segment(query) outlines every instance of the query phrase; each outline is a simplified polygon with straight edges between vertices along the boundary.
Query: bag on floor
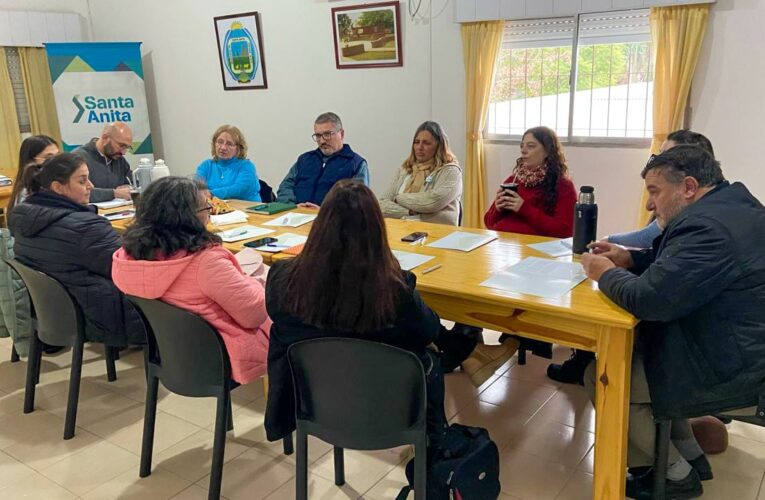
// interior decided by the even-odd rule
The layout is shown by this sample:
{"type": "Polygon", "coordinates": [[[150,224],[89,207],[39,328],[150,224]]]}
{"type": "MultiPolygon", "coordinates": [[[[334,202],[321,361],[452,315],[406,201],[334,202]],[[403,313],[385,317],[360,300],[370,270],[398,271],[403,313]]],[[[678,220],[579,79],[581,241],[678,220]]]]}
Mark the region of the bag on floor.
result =
{"type": "MultiPolygon", "coordinates": [[[[501,489],[499,478],[499,457],[497,445],[490,439],[487,429],[456,424],[451,424],[439,448],[432,453],[428,450],[428,458],[426,496],[427,500],[493,500],[499,497],[501,489]]],[[[396,500],[405,500],[414,487],[414,458],[406,464],[406,476],[410,485],[403,487],[396,500]]]]}

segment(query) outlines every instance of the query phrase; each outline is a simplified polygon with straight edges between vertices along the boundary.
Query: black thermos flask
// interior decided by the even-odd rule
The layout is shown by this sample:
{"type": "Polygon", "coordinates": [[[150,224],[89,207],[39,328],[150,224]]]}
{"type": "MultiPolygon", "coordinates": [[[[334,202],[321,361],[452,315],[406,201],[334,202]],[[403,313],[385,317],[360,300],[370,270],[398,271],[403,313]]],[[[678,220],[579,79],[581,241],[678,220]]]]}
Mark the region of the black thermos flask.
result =
{"type": "Polygon", "coordinates": [[[587,245],[591,242],[595,240],[597,231],[597,222],[598,208],[594,196],[594,188],[591,186],[581,186],[578,201],[575,206],[574,217],[574,228],[572,249],[574,254],[581,254],[587,252],[587,245]]]}

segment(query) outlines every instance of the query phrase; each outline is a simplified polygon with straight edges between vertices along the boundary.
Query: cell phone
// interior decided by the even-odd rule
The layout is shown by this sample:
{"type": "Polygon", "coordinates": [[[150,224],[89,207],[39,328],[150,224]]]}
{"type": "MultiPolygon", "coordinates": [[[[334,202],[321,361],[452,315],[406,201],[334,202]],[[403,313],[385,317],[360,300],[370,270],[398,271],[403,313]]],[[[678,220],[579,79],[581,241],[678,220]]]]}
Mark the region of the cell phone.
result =
{"type": "Polygon", "coordinates": [[[271,243],[278,241],[277,238],[269,237],[265,237],[243,243],[245,247],[255,248],[265,246],[271,243]]]}
{"type": "Polygon", "coordinates": [[[517,193],[518,188],[518,184],[514,182],[510,182],[512,183],[501,183],[500,186],[503,190],[508,191],[512,191],[517,193]]]}
{"type": "Polygon", "coordinates": [[[412,233],[407,235],[401,238],[401,241],[408,242],[414,242],[419,240],[428,236],[428,233],[424,232],[414,232],[412,233]]]}

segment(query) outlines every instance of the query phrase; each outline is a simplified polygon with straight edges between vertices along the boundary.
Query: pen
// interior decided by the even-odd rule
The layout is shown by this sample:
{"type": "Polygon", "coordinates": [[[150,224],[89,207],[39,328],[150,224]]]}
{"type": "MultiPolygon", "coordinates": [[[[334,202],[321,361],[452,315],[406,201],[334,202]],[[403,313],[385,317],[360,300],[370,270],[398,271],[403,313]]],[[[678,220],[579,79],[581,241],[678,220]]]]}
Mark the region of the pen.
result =
{"type": "Polygon", "coordinates": [[[434,271],[442,267],[442,265],[441,264],[437,264],[424,270],[422,272],[423,275],[434,271]]]}
{"type": "Polygon", "coordinates": [[[134,187],[132,182],[129,176],[127,176],[125,177],[127,181],[129,186],[132,188],[134,187]]]}
{"type": "Polygon", "coordinates": [[[265,246],[272,247],[288,247],[291,245],[287,245],[275,243],[269,243],[265,246]]]}
{"type": "Polygon", "coordinates": [[[225,236],[229,238],[238,236],[246,234],[249,231],[246,229],[244,229],[237,232],[229,233],[225,236]]]}

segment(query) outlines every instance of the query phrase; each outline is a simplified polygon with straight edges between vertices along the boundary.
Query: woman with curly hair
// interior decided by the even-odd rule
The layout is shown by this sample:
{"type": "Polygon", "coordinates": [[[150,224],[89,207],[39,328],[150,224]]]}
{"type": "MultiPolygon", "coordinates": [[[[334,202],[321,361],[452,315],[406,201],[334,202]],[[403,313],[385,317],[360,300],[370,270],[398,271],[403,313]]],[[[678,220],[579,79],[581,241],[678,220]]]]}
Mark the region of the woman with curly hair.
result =
{"type": "Polygon", "coordinates": [[[494,202],[485,215],[484,220],[486,227],[493,230],[525,234],[563,238],[572,237],[574,207],[576,200],[576,191],[568,173],[568,169],[559,139],[553,130],[546,127],[534,127],[524,133],[521,143],[521,156],[517,159],[515,167],[505,183],[517,183],[517,192],[500,188],[497,192],[494,202]]]}

